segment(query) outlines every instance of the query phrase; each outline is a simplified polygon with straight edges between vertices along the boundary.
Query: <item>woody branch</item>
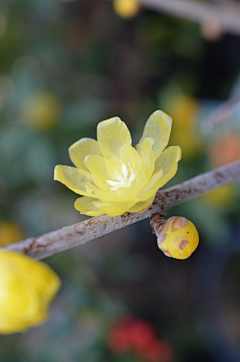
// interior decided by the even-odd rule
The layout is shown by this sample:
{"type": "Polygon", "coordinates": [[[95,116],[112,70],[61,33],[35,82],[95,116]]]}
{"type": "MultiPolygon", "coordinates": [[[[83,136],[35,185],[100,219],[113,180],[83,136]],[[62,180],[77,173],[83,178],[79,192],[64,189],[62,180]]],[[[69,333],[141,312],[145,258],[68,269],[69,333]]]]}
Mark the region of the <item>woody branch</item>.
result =
{"type": "Polygon", "coordinates": [[[228,122],[230,118],[236,109],[239,109],[240,105],[240,95],[233,97],[224,102],[210,113],[210,114],[204,121],[202,125],[202,128],[203,132],[209,132],[213,131],[215,127],[228,122]]]}
{"type": "Polygon", "coordinates": [[[179,0],[138,0],[141,4],[147,7],[157,11],[166,13],[175,16],[180,17],[194,21],[202,23],[208,21],[213,21],[219,24],[222,29],[228,32],[235,34],[240,34],[240,5],[236,2],[230,0],[226,1],[219,1],[215,2],[205,1],[179,0]]]}
{"type": "Polygon", "coordinates": [[[210,191],[227,184],[240,180],[240,161],[220,167],[195,177],[177,185],[158,192],[151,206],[145,211],[141,213],[126,213],[120,216],[112,217],[105,214],[97,217],[91,218],[73,225],[64,227],[58,230],[36,237],[27,239],[18,243],[9,245],[5,249],[11,250],[27,254],[32,257],[38,259],[44,258],[77,246],[132,224],[143,219],[150,218],[154,214],[166,215],[167,211],[171,208],[186,201],[196,198],[210,191]]]}

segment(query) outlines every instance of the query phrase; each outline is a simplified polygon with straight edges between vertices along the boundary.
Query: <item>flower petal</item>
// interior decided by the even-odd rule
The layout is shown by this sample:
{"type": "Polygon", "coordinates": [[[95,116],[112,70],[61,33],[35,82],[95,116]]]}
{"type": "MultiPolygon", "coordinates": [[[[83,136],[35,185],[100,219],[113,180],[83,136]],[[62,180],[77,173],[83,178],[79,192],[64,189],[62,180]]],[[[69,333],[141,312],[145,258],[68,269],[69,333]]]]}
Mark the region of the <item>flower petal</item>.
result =
{"type": "Polygon", "coordinates": [[[121,159],[125,164],[131,168],[135,175],[136,176],[140,169],[142,165],[141,159],[138,153],[135,148],[128,144],[126,144],[122,146],[120,150],[119,155],[121,159]]]}
{"type": "Polygon", "coordinates": [[[115,157],[115,158],[110,159],[106,159],[106,167],[109,177],[108,179],[111,180],[117,180],[117,177],[121,175],[123,175],[122,167],[123,163],[123,161],[115,157]]]}
{"type": "Polygon", "coordinates": [[[94,195],[86,191],[86,184],[88,183],[93,184],[93,176],[88,172],[74,167],[59,165],[57,165],[54,170],[54,180],[60,181],[62,183],[77,194],[88,196],[95,197],[94,195]]]}
{"type": "Polygon", "coordinates": [[[152,175],[155,165],[155,157],[154,153],[152,149],[152,144],[153,146],[154,141],[152,138],[148,137],[144,139],[139,149],[139,152],[142,163],[142,168],[144,171],[146,176],[146,180],[148,181],[152,175]]]}
{"type": "Polygon", "coordinates": [[[20,321],[15,318],[11,316],[2,316],[1,314],[0,319],[0,326],[1,334],[5,334],[4,335],[8,334],[12,334],[18,332],[22,332],[26,331],[29,327],[28,323],[24,321],[20,321]]]}
{"type": "Polygon", "coordinates": [[[89,138],[82,138],[69,147],[69,156],[71,160],[75,166],[81,169],[87,170],[84,160],[87,155],[101,155],[100,149],[99,148],[98,143],[96,140],[89,138]]]}
{"type": "Polygon", "coordinates": [[[115,117],[110,119],[103,121],[98,124],[97,131],[97,137],[100,150],[105,158],[119,157],[119,153],[121,148],[124,144],[131,144],[132,141],[130,133],[125,123],[120,120],[122,119],[115,117]]]}
{"type": "Polygon", "coordinates": [[[157,191],[161,186],[158,186],[162,183],[161,181],[163,177],[163,171],[161,170],[155,173],[154,173],[147,185],[136,195],[138,196],[136,196],[139,201],[144,201],[149,199],[155,195],[157,191]]]}
{"type": "Polygon", "coordinates": [[[162,187],[176,174],[178,167],[178,162],[181,158],[181,151],[180,147],[176,146],[172,146],[167,148],[158,158],[155,163],[155,172],[151,178],[149,182],[141,192],[137,196],[138,199],[142,201],[147,199],[156,194],[157,190],[162,187]]]}
{"type": "Polygon", "coordinates": [[[145,201],[141,201],[137,203],[126,211],[134,213],[139,212],[137,213],[145,211],[152,203],[155,197],[155,195],[152,195],[149,199],[145,201]]]}
{"type": "Polygon", "coordinates": [[[125,212],[132,206],[134,205],[135,201],[123,203],[119,202],[119,203],[115,202],[111,203],[105,203],[99,200],[93,199],[89,197],[81,197],[76,200],[74,205],[76,210],[80,211],[83,214],[91,216],[97,216],[105,213],[111,216],[114,216],[121,215],[125,212]]]}
{"type": "Polygon", "coordinates": [[[126,202],[118,202],[106,203],[99,201],[93,200],[93,204],[97,207],[104,213],[105,213],[111,216],[116,216],[124,214],[128,209],[134,205],[136,201],[126,202]]]}
{"type": "Polygon", "coordinates": [[[98,216],[102,214],[104,214],[104,212],[102,211],[93,203],[94,199],[87,197],[84,196],[79,198],[75,201],[74,206],[76,210],[80,211],[80,213],[91,216],[98,216]]]}
{"type": "Polygon", "coordinates": [[[166,149],[158,158],[155,163],[155,171],[163,170],[163,177],[159,186],[159,188],[163,186],[172,178],[173,178],[177,171],[178,166],[178,162],[181,158],[181,148],[178,146],[171,146],[166,149]]]}
{"type": "MultiPolygon", "coordinates": [[[[105,203],[123,202],[128,202],[134,199],[135,199],[136,193],[139,192],[139,189],[135,189],[135,187],[123,188],[119,188],[116,190],[103,191],[102,189],[97,188],[93,186],[91,187],[94,192],[95,197],[105,203]]],[[[111,185],[108,187],[111,188],[111,185]]],[[[134,201],[137,202],[138,200],[134,201]]]]}
{"type": "Polygon", "coordinates": [[[87,168],[91,173],[94,177],[94,181],[96,185],[105,191],[108,191],[110,188],[106,181],[110,178],[106,166],[106,162],[107,160],[100,156],[96,155],[90,155],[85,157],[85,164],[87,168]]]}
{"type": "MultiPolygon", "coordinates": [[[[120,187],[115,191],[111,190],[111,185],[109,191],[103,191],[103,189],[96,188],[95,186],[91,186],[92,189],[96,197],[102,201],[106,203],[119,202],[129,202],[135,199],[135,203],[139,201],[136,197],[137,194],[143,189],[146,184],[146,179],[144,171],[140,169],[136,178],[137,179],[133,181],[132,185],[127,188],[124,188],[120,187]]],[[[111,160],[107,160],[107,162],[109,161],[111,160]]]]}
{"type": "Polygon", "coordinates": [[[171,130],[172,120],[168,115],[163,112],[158,110],[153,113],[148,119],[144,129],[142,137],[139,142],[141,144],[146,137],[150,137],[154,139],[154,144],[152,147],[153,151],[155,155],[155,158],[157,158],[167,145],[169,140],[171,130]]]}

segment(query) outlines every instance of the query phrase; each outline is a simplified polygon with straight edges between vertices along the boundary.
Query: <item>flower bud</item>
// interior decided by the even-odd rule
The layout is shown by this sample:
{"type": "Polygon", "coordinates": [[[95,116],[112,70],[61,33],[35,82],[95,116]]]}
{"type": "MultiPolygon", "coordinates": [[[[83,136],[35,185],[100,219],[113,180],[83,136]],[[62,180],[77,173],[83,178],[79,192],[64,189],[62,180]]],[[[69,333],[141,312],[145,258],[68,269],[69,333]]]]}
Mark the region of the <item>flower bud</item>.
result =
{"type": "Polygon", "coordinates": [[[33,259],[23,254],[10,251],[0,251],[0,334],[8,334],[25,331],[30,327],[43,323],[47,319],[48,313],[48,308],[60,286],[60,279],[50,267],[42,262],[33,259]]]}
{"type": "Polygon", "coordinates": [[[139,13],[140,6],[138,1],[136,0],[114,0],[113,5],[114,10],[120,17],[127,18],[132,18],[137,15],[138,11],[139,13]]]}
{"type": "Polygon", "coordinates": [[[185,259],[189,257],[196,249],[199,243],[199,236],[198,232],[196,228],[192,222],[183,217],[171,217],[162,224],[160,226],[157,231],[157,240],[158,246],[163,252],[167,256],[172,257],[178,259],[185,259]]]}

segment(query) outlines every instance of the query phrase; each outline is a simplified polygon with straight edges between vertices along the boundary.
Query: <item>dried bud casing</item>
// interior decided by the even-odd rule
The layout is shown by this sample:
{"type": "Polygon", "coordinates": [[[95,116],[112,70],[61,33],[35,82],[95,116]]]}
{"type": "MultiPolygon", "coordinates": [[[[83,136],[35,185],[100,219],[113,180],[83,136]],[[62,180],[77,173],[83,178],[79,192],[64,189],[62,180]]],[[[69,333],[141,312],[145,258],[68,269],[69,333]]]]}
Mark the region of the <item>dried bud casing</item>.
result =
{"type": "Polygon", "coordinates": [[[183,217],[171,217],[162,224],[160,226],[157,231],[157,241],[159,249],[163,251],[166,256],[172,257],[178,259],[185,259],[189,257],[196,249],[199,243],[199,235],[197,230],[195,226],[192,222],[187,219],[183,217]]]}

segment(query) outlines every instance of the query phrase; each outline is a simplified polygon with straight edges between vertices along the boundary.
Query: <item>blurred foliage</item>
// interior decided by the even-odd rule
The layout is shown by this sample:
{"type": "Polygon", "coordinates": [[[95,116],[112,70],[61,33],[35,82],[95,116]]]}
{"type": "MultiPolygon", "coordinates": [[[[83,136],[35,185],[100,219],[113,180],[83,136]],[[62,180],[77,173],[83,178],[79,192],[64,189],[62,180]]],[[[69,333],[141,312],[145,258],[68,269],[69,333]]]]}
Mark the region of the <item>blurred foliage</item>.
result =
{"type": "MultiPolygon", "coordinates": [[[[232,87],[239,95],[239,38],[217,32],[217,27],[206,25],[201,29],[197,24],[159,14],[144,8],[131,20],[124,19],[115,14],[111,1],[99,0],[62,1],[58,0],[2,0],[0,7],[0,225],[9,224],[3,240],[21,239],[20,235],[15,236],[16,225],[29,237],[75,223],[84,218],[72,208],[75,195],[61,185],[53,182],[53,170],[56,163],[70,164],[66,151],[71,144],[82,137],[95,137],[95,127],[99,121],[118,115],[128,124],[135,142],[139,139],[147,116],[157,109],[161,109],[174,118],[171,143],[181,145],[184,154],[178,172],[171,184],[180,182],[219,165],[239,158],[240,109],[229,117],[228,123],[204,134],[202,125],[211,111],[231,94],[232,87]]],[[[235,288],[229,288],[227,299],[221,282],[226,274],[225,267],[239,251],[239,185],[233,185],[174,208],[168,214],[184,216],[194,222],[200,233],[200,246],[190,259],[182,262],[167,258],[159,251],[147,220],[70,251],[54,256],[47,260],[63,280],[63,287],[52,308],[49,323],[24,334],[0,338],[0,360],[4,362],[103,361],[134,361],[133,356],[114,356],[107,347],[107,337],[112,323],[128,313],[150,323],[161,337],[169,343],[174,351],[174,362],[207,361],[236,361],[240,359],[239,345],[240,335],[234,320],[239,313],[239,296],[234,294],[239,280],[239,268],[227,268],[227,277],[235,288]],[[224,333],[227,327],[228,337],[224,333]]]]}

